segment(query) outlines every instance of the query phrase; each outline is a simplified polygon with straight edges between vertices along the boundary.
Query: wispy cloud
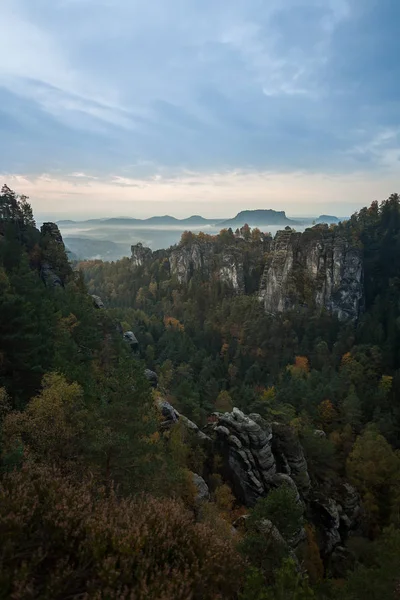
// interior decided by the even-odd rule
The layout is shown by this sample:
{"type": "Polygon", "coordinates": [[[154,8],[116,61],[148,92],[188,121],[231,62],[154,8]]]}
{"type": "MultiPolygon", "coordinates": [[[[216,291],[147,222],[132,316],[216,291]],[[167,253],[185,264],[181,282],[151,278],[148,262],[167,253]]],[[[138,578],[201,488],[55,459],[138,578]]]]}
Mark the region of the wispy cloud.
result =
{"type": "MultiPolygon", "coordinates": [[[[0,149],[0,160],[5,172],[35,175],[45,172],[70,181],[71,185],[110,182],[119,190],[170,177],[171,188],[189,171],[208,178],[217,173],[239,171],[282,174],[296,173],[348,175],[361,169],[368,173],[398,174],[400,111],[400,45],[396,24],[400,16],[400,7],[391,0],[251,0],[206,0],[190,2],[151,0],[145,3],[134,0],[2,0],[0,7],[0,127],[7,142],[0,149]]],[[[187,188],[199,188],[196,177],[187,188]]]]}

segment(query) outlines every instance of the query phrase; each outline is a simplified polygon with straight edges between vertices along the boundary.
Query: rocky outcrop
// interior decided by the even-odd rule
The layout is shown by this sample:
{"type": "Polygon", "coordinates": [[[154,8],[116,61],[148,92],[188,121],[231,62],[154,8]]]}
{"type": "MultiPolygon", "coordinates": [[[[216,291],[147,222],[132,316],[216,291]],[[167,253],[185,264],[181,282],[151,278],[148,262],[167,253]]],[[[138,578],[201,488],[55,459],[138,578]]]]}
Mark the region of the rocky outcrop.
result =
{"type": "Polygon", "coordinates": [[[194,501],[197,506],[205,503],[210,500],[210,494],[209,489],[205,481],[201,476],[196,473],[192,473],[192,480],[196,490],[196,493],[194,501]]]}
{"type": "Polygon", "coordinates": [[[153,254],[152,250],[141,243],[139,243],[131,246],[131,257],[132,267],[135,268],[143,265],[147,261],[151,259],[153,254]]]}
{"type": "Polygon", "coordinates": [[[253,506],[258,499],[266,495],[273,485],[271,481],[276,472],[276,463],[271,444],[272,434],[271,428],[259,415],[255,415],[256,419],[247,416],[235,407],[232,412],[219,415],[217,422],[212,426],[217,437],[217,444],[225,461],[225,468],[228,478],[232,483],[236,496],[247,506],[253,506]]]}
{"type": "Polygon", "coordinates": [[[319,533],[319,543],[323,556],[328,556],[345,541],[350,531],[356,529],[359,522],[359,518],[361,513],[361,500],[359,495],[354,487],[345,481],[332,491],[332,498],[320,493],[314,493],[310,499],[310,508],[313,522],[316,526],[319,533]]]}
{"type": "Polygon", "coordinates": [[[325,310],[343,320],[347,319],[356,320],[363,309],[363,266],[361,249],[344,236],[339,228],[330,229],[327,225],[318,225],[301,233],[287,227],[282,231],[278,231],[273,241],[268,255],[260,285],[259,297],[268,312],[273,313],[302,309],[325,310]]]}
{"type": "Polygon", "coordinates": [[[258,286],[260,274],[262,270],[264,250],[270,243],[270,237],[260,234],[259,239],[247,241],[233,235],[230,239],[223,241],[218,237],[206,236],[201,237],[192,236],[189,240],[167,250],[153,252],[141,244],[137,244],[131,247],[132,253],[131,258],[132,268],[149,265],[159,261],[159,268],[164,270],[177,279],[180,284],[187,285],[194,276],[198,279],[204,281],[219,281],[227,285],[237,293],[253,292],[258,286]],[[252,279],[252,289],[245,283],[252,279]]]}
{"type": "MultiPolygon", "coordinates": [[[[230,485],[238,501],[247,507],[252,508],[259,499],[267,496],[273,490],[285,485],[292,489],[298,502],[307,514],[307,519],[316,527],[318,542],[322,556],[327,559],[337,549],[343,546],[350,531],[358,526],[361,502],[355,488],[345,481],[324,493],[313,489],[308,472],[306,459],[296,431],[289,426],[278,423],[268,423],[258,414],[246,415],[235,407],[231,413],[213,413],[208,425],[201,431],[197,425],[182,415],[167,401],[159,397],[157,403],[163,418],[161,429],[170,428],[180,421],[205,450],[212,463],[213,457],[217,453],[222,459],[222,476],[230,485]]],[[[305,531],[302,525],[289,542],[290,547],[294,548],[305,539],[305,531]]],[[[337,557],[339,563],[344,553],[338,550],[337,557]]],[[[234,525],[241,528],[243,519],[239,519],[234,525]]]]}
{"type": "Polygon", "coordinates": [[[41,266],[40,272],[40,276],[45,285],[52,288],[59,287],[63,287],[63,283],[60,277],[54,270],[50,264],[44,261],[41,266]]]}
{"type": "Polygon", "coordinates": [[[217,247],[214,243],[206,241],[195,241],[187,245],[180,246],[172,251],[169,258],[170,269],[171,275],[176,276],[179,282],[187,284],[195,273],[206,280],[213,277],[229,285],[237,292],[244,292],[244,275],[243,256],[239,249],[234,246],[228,246],[222,250],[217,247]]]}
{"type": "Polygon", "coordinates": [[[54,242],[60,244],[65,250],[64,244],[60,230],[56,223],[49,222],[45,222],[41,227],[41,237],[50,239],[54,242]]]}
{"type": "Polygon", "coordinates": [[[156,388],[158,384],[158,375],[153,371],[149,369],[145,369],[144,373],[145,377],[153,388],[156,388]]]}
{"type": "Polygon", "coordinates": [[[100,296],[95,295],[91,295],[91,296],[93,300],[94,307],[101,310],[105,308],[104,304],[100,296]]]}
{"type": "Polygon", "coordinates": [[[40,271],[40,275],[46,286],[51,287],[63,287],[67,277],[71,275],[72,271],[70,267],[63,240],[58,226],[55,223],[47,222],[41,226],[40,240],[40,244],[42,252],[42,259],[40,271]]]}
{"type": "Polygon", "coordinates": [[[288,475],[292,478],[302,495],[306,497],[311,485],[306,462],[303,450],[297,435],[294,429],[288,426],[277,423],[272,423],[273,439],[273,449],[277,462],[279,471],[288,475]]]}
{"type": "Polygon", "coordinates": [[[338,507],[335,501],[331,498],[317,495],[311,502],[311,506],[313,515],[313,521],[317,526],[320,536],[319,545],[324,555],[329,555],[341,542],[341,537],[339,529],[340,525],[340,517],[338,507]]]}
{"type": "Polygon", "coordinates": [[[132,351],[136,351],[139,347],[139,343],[135,335],[132,331],[128,331],[123,334],[123,338],[125,342],[129,345],[132,351]]]}

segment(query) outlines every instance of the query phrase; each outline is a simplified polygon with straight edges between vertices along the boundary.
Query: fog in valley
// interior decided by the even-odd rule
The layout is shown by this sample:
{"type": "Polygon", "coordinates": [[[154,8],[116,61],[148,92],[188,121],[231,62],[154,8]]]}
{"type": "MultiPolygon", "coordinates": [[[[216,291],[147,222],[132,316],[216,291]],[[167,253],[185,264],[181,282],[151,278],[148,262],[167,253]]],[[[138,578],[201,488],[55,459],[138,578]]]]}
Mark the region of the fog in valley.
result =
{"type": "MultiPolygon", "coordinates": [[[[67,248],[70,252],[73,259],[99,259],[107,261],[114,261],[131,254],[130,246],[140,242],[154,250],[166,248],[178,243],[184,230],[190,230],[196,233],[202,231],[211,235],[218,234],[223,227],[217,223],[190,226],[162,225],[142,226],[126,224],[122,225],[91,223],[66,223],[60,222],[59,227],[67,248]]],[[[259,225],[260,231],[269,232],[273,235],[279,230],[284,228],[284,225],[259,225]]],[[[297,219],[295,229],[302,232],[307,227],[312,225],[312,220],[303,220],[297,219]]]]}

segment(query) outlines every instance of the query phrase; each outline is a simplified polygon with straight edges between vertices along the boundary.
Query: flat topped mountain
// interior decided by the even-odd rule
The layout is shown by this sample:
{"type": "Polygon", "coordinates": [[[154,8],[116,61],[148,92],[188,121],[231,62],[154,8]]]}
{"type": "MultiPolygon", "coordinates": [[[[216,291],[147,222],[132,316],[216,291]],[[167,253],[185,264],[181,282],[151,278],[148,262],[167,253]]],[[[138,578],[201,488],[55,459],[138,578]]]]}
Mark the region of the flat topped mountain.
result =
{"type": "Polygon", "coordinates": [[[239,212],[233,219],[230,219],[221,223],[221,226],[225,227],[242,226],[247,223],[250,226],[281,225],[295,225],[296,221],[287,218],[285,212],[286,211],[276,211],[272,209],[260,209],[258,210],[247,210],[239,212]]]}

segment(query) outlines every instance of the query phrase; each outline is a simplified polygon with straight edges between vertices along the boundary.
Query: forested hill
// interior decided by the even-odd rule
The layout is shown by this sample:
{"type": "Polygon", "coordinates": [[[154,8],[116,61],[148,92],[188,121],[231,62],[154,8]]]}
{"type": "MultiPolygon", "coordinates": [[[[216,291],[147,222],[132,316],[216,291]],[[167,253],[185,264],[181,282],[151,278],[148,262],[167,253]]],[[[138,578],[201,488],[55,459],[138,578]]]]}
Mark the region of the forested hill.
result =
{"type": "Polygon", "coordinates": [[[3,542],[0,563],[0,597],[51,599],[105,598],[240,600],[397,598],[400,561],[400,337],[400,201],[397,195],[361,211],[344,224],[314,228],[301,237],[291,230],[275,240],[247,227],[235,234],[227,229],[217,236],[185,234],[178,248],[154,253],[136,245],[131,258],[112,263],[93,261],[71,268],[57,226],[49,222],[37,231],[29,203],[4,185],[0,197],[0,536],[3,542]],[[286,273],[279,296],[271,282],[286,273]],[[271,312],[271,303],[284,297],[289,299],[271,312]]]}

